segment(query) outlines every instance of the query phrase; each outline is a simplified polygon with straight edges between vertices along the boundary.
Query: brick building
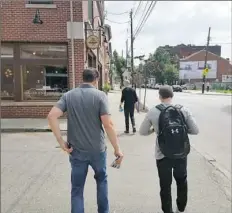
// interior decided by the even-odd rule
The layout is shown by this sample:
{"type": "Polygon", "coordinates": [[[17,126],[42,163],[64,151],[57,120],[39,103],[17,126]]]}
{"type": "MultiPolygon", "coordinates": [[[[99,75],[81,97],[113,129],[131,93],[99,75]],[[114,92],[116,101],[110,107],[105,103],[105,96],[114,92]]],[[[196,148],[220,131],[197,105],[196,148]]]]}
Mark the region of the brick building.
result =
{"type": "Polygon", "coordinates": [[[83,67],[97,67],[100,73],[99,89],[108,81],[109,57],[110,50],[111,29],[109,25],[104,26],[104,1],[82,1],[48,0],[25,0],[23,1],[2,1],[1,6],[1,85],[1,114],[3,118],[15,118],[45,117],[56,100],[66,91],[74,86],[78,86],[81,83],[83,67]],[[90,49],[86,44],[86,39],[91,35],[95,35],[95,42],[98,46],[90,49]]]}
{"type": "MultiPolygon", "coordinates": [[[[200,46],[188,44],[189,45],[181,44],[180,45],[172,46],[166,45],[161,47],[163,48],[167,51],[174,55],[178,56],[179,59],[181,59],[189,56],[206,48],[204,47],[206,46],[200,46]]],[[[208,49],[211,52],[219,56],[221,56],[221,46],[217,45],[212,45],[214,46],[209,46],[208,49]]]]}
{"type": "MultiPolygon", "coordinates": [[[[206,50],[201,50],[185,58],[180,60],[180,79],[186,82],[191,81],[191,83],[198,82],[202,82],[202,70],[204,69],[205,51],[206,50]],[[191,79],[190,77],[189,73],[193,73],[191,79]],[[183,75],[181,73],[182,70],[184,70],[183,75]]],[[[210,82],[222,82],[222,78],[225,76],[232,76],[232,66],[229,60],[221,57],[211,52],[208,52],[208,56],[207,59],[209,66],[210,66],[210,63],[214,65],[214,67],[210,67],[210,68],[210,72],[214,72],[215,73],[208,73],[206,77],[206,80],[210,82]]]]}

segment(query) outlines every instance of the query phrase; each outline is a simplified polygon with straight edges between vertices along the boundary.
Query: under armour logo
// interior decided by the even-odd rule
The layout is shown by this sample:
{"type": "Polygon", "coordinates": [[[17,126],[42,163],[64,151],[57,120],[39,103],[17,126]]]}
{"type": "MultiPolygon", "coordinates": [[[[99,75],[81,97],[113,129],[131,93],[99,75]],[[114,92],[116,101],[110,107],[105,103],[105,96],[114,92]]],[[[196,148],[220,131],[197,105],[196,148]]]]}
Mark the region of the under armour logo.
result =
{"type": "Polygon", "coordinates": [[[172,134],[177,133],[179,133],[179,130],[177,129],[173,130],[175,129],[171,129],[172,134]]]}

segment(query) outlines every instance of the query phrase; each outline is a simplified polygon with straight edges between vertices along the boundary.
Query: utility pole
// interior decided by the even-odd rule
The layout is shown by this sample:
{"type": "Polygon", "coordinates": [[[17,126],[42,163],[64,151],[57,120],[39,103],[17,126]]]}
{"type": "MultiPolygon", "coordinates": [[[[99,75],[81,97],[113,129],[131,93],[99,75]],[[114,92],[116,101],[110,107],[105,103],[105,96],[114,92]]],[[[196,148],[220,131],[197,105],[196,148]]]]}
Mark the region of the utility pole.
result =
{"type": "MultiPolygon", "coordinates": [[[[140,105],[141,97],[141,78],[140,77],[143,72],[143,67],[144,63],[143,65],[145,55],[142,55],[134,57],[134,59],[139,59],[140,61],[140,63],[141,67],[142,67],[140,72],[139,73],[139,86],[140,84],[139,93],[139,105],[140,105]]],[[[142,108],[145,109],[145,106],[142,108]]],[[[139,107],[140,110],[140,106],[139,107]]],[[[146,91],[146,88],[145,89],[146,91]]]]}
{"type": "Polygon", "coordinates": [[[130,17],[131,33],[131,71],[132,81],[132,85],[134,85],[134,54],[133,50],[134,50],[133,46],[134,42],[133,29],[133,14],[132,9],[130,13],[130,17]]]}
{"type": "MultiPolygon", "coordinates": [[[[144,99],[143,109],[145,110],[146,94],[147,88],[147,69],[145,69],[144,77],[145,79],[145,86],[144,99]]],[[[147,60],[144,60],[145,64],[147,63],[147,60]]]]}
{"type": "MultiPolygon", "coordinates": [[[[207,40],[207,44],[205,50],[205,56],[204,69],[208,68],[207,67],[207,62],[208,52],[208,48],[210,40],[210,37],[211,27],[209,27],[207,40]]],[[[205,84],[206,76],[203,72],[203,77],[202,90],[202,94],[204,94],[205,88],[205,84]]]]}

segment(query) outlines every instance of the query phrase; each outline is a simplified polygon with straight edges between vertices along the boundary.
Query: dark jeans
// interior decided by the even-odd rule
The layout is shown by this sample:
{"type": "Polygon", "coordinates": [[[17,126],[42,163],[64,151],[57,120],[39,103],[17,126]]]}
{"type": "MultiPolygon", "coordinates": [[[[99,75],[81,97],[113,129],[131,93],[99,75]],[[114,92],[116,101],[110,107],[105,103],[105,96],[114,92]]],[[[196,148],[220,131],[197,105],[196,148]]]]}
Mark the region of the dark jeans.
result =
{"type": "Polygon", "coordinates": [[[133,129],[135,126],[134,111],[134,106],[133,106],[131,107],[124,108],[124,112],[125,120],[126,131],[129,131],[129,118],[130,116],[132,127],[133,129]]]}
{"type": "Polygon", "coordinates": [[[106,152],[96,153],[92,154],[81,152],[75,150],[70,154],[71,172],[71,209],[71,213],[84,213],[84,200],[83,195],[84,187],[89,165],[91,166],[95,173],[94,177],[96,181],[97,187],[97,197],[98,213],[109,213],[108,192],[108,188],[106,168],[106,152]]]}
{"type": "Polygon", "coordinates": [[[172,204],[171,188],[172,180],[172,172],[173,170],[173,175],[176,181],[177,187],[177,196],[176,203],[179,210],[180,211],[184,211],[186,207],[187,203],[188,186],[187,185],[187,158],[181,159],[172,159],[164,158],[160,160],[157,160],[157,163],[158,173],[160,181],[160,193],[162,209],[164,213],[173,213],[172,204]]]}

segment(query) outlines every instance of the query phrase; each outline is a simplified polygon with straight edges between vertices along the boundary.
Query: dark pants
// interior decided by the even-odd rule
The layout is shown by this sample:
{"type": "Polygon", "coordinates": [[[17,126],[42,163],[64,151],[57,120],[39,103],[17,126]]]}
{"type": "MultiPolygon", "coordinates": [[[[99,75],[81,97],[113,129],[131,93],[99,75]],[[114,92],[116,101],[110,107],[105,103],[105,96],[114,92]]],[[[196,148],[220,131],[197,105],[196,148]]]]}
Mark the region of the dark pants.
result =
{"type": "Polygon", "coordinates": [[[207,91],[208,93],[209,91],[209,86],[206,87],[207,91]]]}
{"type": "Polygon", "coordinates": [[[157,163],[158,173],[160,181],[160,193],[162,209],[164,213],[173,213],[172,204],[171,188],[172,180],[172,173],[174,177],[177,185],[177,196],[176,203],[178,208],[181,212],[185,210],[187,203],[188,186],[187,185],[187,158],[181,159],[172,159],[164,158],[160,160],[157,160],[157,163]]]}
{"type": "Polygon", "coordinates": [[[133,106],[131,107],[124,108],[124,112],[125,120],[126,131],[129,131],[129,118],[130,116],[132,127],[133,129],[135,126],[134,111],[134,106],[133,106]]]}
{"type": "Polygon", "coordinates": [[[81,152],[74,150],[70,156],[70,161],[72,170],[71,173],[71,213],[84,213],[84,200],[83,195],[84,187],[89,165],[91,166],[95,173],[94,177],[96,181],[97,187],[97,197],[98,213],[109,213],[108,192],[107,176],[106,169],[106,152],[94,153],[90,154],[81,152]]]}

